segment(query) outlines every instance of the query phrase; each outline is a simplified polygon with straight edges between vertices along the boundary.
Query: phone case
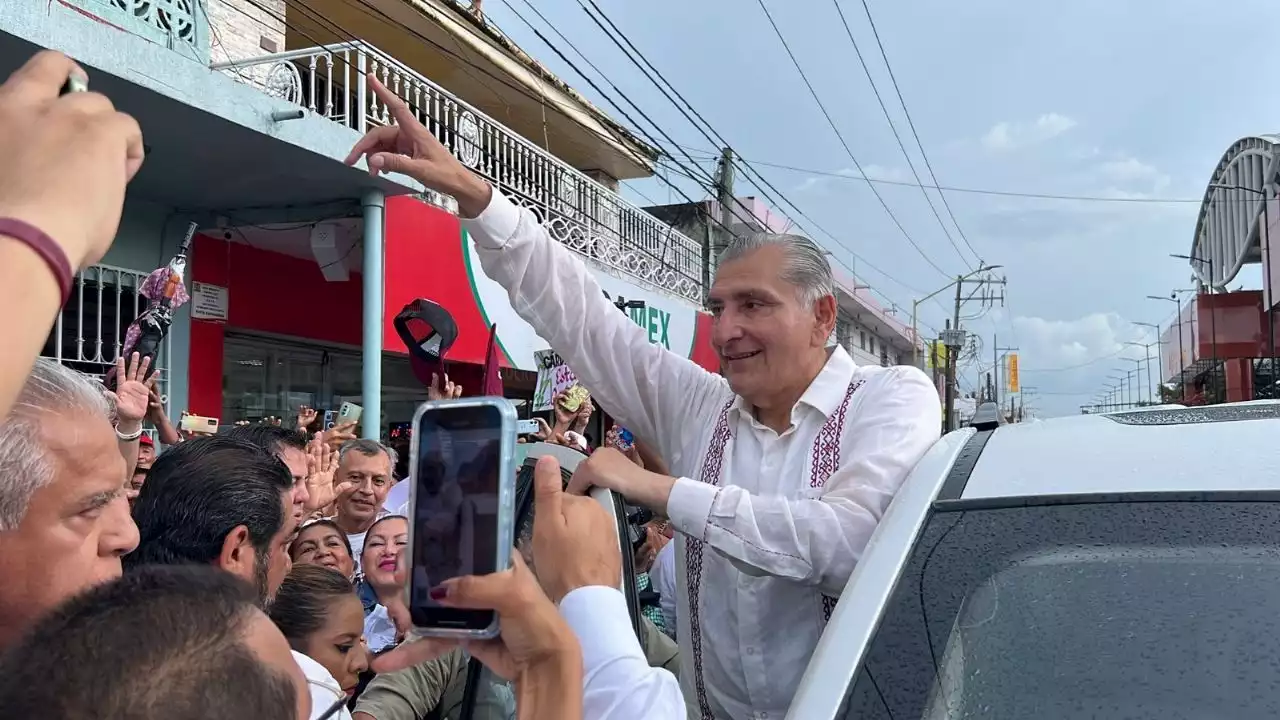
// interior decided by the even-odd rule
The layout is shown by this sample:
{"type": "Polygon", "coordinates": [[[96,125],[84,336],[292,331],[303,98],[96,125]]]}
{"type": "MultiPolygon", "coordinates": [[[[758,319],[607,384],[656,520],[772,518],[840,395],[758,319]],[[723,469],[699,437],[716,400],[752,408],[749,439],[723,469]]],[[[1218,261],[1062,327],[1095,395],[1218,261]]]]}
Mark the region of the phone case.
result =
{"type": "MultiPolygon", "coordinates": [[[[516,480],[515,456],[518,418],[514,406],[507,399],[499,397],[477,397],[425,402],[418,407],[412,421],[409,468],[410,495],[409,500],[410,515],[409,542],[405,549],[409,570],[404,592],[410,597],[413,574],[414,522],[417,500],[417,474],[420,434],[417,429],[424,414],[433,410],[463,407],[496,407],[502,419],[500,456],[498,506],[498,534],[495,568],[505,569],[511,565],[511,552],[514,545],[514,523],[516,480]]],[[[495,613],[493,622],[486,628],[475,630],[460,630],[444,628],[413,628],[417,636],[468,639],[492,639],[499,634],[499,623],[495,613]]]]}
{"type": "Polygon", "coordinates": [[[338,418],[339,422],[359,421],[363,408],[352,403],[344,402],[340,407],[338,418]]]}

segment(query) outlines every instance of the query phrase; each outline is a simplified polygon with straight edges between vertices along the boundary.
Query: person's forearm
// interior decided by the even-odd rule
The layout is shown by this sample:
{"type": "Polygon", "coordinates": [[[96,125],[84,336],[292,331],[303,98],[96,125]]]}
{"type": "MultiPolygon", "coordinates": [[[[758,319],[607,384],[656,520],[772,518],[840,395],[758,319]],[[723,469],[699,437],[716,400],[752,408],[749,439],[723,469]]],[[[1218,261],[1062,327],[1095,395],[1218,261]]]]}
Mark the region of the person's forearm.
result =
{"type": "Polygon", "coordinates": [[[539,661],[529,668],[517,682],[517,720],[581,720],[583,716],[583,671],[581,654],[575,641],[573,645],[557,656],[539,661]]]}
{"type": "Polygon", "coordinates": [[[616,588],[596,586],[576,588],[560,601],[561,614],[569,624],[582,647],[584,676],[582,690],[584,714],[592,720],[630,720],[634,718],[653,720],[684,720],[685,704],[677,679],[668,671],[650,666],[630,623],[626,599],[616,588]]]}
{"type": "Polygon", "coordinates": [[[485,274],[506,288],[513,308],[563,358],[579,379],[618,420],[668,453],[681,435],[673,427],[703,406],[710,407],[726,386],[724,379],[650,341],[649,334],[612,304],[582,259],[561,242],[557,241],[529,210],[521,209],[495,191],[488,206],[476,220],[464,220],[485,274]]]}
{"type": "Polygon", "coordinates": [[[158,438],[159,442],[165,445],[174,445],[179,443],[183,440],[169,419],[166,413],[161,412],[158,418],[153,422],[156,426],[158,438]]]}
{"type": "Polygon", "coordinates": [[[0,234],[0,306],[22,310],[6,314],[5,333],[6,352],[0,353],[0,418],[8,414],[49,336],[62,303],[57,282],[44,260],[24,244],[0,234]]]}

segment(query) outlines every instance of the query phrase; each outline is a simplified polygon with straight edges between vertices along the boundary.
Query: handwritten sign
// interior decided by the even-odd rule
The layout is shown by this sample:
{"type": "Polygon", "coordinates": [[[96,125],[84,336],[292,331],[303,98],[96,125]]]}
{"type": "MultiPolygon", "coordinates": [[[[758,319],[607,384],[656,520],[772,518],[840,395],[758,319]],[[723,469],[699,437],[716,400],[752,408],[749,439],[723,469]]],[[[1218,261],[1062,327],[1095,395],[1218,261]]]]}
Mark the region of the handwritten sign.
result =
{"type": "Polygon", "coordinates": [[[538,412],[551,409],[553,398],[559,393],[578,383],[578,379],[574,373],[559,355],[551,350],[541,350],[534,353],[535,365],[539,371],[533,401],[532,412],[538,412]]]}

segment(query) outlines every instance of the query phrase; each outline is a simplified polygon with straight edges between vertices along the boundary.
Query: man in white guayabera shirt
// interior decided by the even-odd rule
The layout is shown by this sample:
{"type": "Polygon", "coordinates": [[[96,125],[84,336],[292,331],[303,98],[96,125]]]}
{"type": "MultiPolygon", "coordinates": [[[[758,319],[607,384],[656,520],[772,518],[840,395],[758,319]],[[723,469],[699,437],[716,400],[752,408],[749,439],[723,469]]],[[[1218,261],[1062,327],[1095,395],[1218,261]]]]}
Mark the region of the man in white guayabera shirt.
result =
{"type": "Polygon", "coordinates": [[[721,360],[723,378],[648,341],[647,333],[611,304],[582,261],[548,234],[530,211],[520,208],[458,162],[393,98],[379,87],[401,126],[375,130],[358,145],[348,161],[367,156],[372,172],[402,172],[455,199],[487,274],[508,289],[513,307],[568,363],[601,405],[638,436],[655,444],[675,478],[644,471],[616,450],[599,450],[576,471],[572,487],[581,493],[589,485],[607,487],[670,517],[677,535],[678,609],[684,695],[692,718],[783,718],[832,608],[879,521],[904,478],[940,434],[941,414],[937,391],[921,371],[911,367],[857,367],[844,349],[826,347],[837,318],[833,276],[823,252],[809,240],[791,235],[761,235],[737,240],[723,256],[707,301],[715,319],[712,342],[721,360]]]}

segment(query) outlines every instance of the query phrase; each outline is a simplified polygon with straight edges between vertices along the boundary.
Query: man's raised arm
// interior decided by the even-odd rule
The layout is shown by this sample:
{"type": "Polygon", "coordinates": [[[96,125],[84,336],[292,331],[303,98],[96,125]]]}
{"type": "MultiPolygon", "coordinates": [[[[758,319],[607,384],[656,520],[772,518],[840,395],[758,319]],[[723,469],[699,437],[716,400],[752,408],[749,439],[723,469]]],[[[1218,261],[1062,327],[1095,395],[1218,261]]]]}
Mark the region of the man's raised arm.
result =
{"type": "Polygon", "coordinates": [[[518,208],[487,182],[452,156],[416,119],[405,103],[370,76],[369,85],[398,123],[372,130],[355,146],[346,161],[351,165],[365,156],[371,173],[392,172],[404,173],[432,189],[456,198],[465,228],[475,242],[485,273],[508,290],[513,308],[566,362],[601,403],[637,434],[657,441],[661,452],[670,458],[677,448],[673,434],[685,419],[723,386],[723,380],[691,362],[649,342],[646,332],[610,303],[582,260],[552,238],[529,210],[518,208]]]}

